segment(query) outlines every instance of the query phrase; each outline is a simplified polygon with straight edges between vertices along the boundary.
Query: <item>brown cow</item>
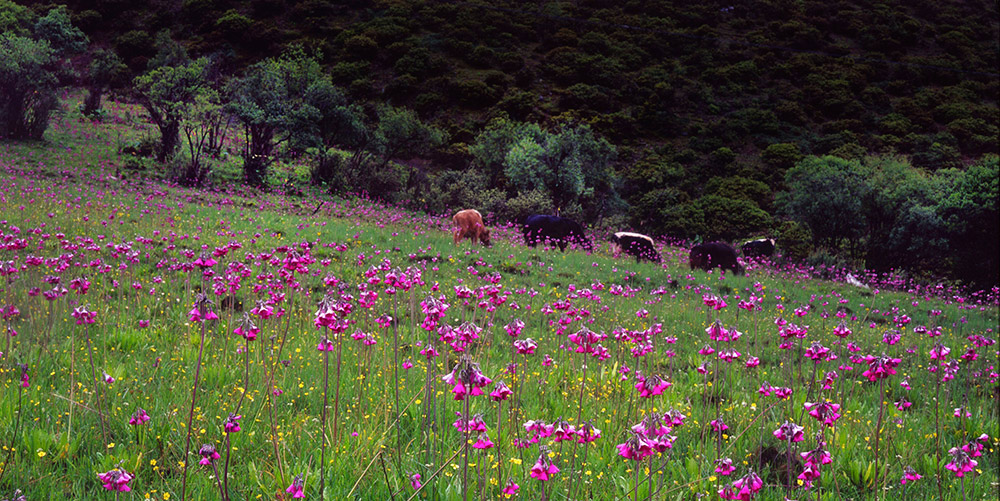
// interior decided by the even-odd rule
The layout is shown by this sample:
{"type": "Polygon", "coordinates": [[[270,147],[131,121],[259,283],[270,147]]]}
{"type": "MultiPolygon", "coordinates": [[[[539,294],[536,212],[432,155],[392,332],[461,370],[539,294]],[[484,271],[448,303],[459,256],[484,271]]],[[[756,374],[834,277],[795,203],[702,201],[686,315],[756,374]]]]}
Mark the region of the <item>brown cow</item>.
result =
{"type": "Polygon", "coordinates": [[[453,217],[453,221],[458,228],[454,232],[454,243],[457,245],[463,238],[470,238],[475,243],[480,242],[485,246],[490,246],[490,232],[484,225],[482,216],[477,210],[471,209],[468,209],[457,212],[453,217]]]}

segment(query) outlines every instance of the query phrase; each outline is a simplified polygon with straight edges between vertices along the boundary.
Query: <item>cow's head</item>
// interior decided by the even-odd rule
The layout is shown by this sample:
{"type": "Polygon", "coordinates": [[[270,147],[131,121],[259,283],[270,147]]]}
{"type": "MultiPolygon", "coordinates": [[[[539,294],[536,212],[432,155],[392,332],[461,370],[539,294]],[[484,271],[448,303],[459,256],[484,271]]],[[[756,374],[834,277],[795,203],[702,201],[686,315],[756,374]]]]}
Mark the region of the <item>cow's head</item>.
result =
{"type": "Polygon", "coordinates": [[[491,247],[490,232],[487,228],[483,227],[480,233],[480,240],[483,246],[487,247],[491,247]]]}

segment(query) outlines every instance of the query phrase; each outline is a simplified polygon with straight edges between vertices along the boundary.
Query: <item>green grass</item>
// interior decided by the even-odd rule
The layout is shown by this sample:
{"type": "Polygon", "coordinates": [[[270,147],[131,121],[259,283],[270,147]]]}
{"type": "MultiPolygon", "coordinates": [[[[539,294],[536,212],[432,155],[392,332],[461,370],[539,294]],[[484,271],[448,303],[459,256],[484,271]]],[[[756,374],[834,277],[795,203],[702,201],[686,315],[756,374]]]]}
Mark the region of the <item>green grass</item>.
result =
{"type": "MultiPolygon", "coordinates": [[[[521,485],[521,499],[541,499],[543,484],[527,475],[540,450],[512,448],[528,419],[591,421],[604,436],[585,448],[547,443],[561,472],[544,486],[549,498],[622,499],[633,493],[636,465],[617,455],[616,447],[643,416],[675,407],[688,416],[669,452],[652,459],[655,499],[714,498],[724,483],[713,471],[718,445],[703,428],[720,414],[731,428],[720,447],[742,476],[759,445],[778,445],[770,433],[789,417],[807,428],[798,450],[814,448],[818,422],[802,414],[813,362],[796,362],[800,348],[779,352],[775,316],[810,326],[807,340],[833,347],[834,314],[842,299],[857,319],[848,321],[861,354],[888,352],[904,360],[888,383],[880,464],[889,463],[885,497],[902,495],[899,478],[907,464],[925,476],[904,494],[911,499],[936,498],[935,456],[984,432],[991,437],[974,480],[965,481],[965,498],[989,499],[996,490],[998,446],[997,384],[970,374],[998,364],[995,344],[940,388],[940,444],[935,437],[935,378],[927,372],[929,348],[940,340],[952,349],[951,359],[964,354],[970,333],[996,338],[997,305],[974,306],[891,291],[878,293],[766,269],[735,278],[686,270],[684,249],[665,248],[663,266],[610,257],[605,246],[593,254],[527,248],[502,237],[489,249],[452,245],[447,221],[355,200],[337,202],[312,215],[316,201],[270,194],[187,190],[139,178],[107,179],[122,161],[113,143],[115,126],[81,123],[70,113],[41,145],[3,144],[0,217],[5,235],[16,225],[32,243],[24,251],[0,250],[0,261],[74,254],[65,272],[30,265],[4,283],[0,299],[22,311],[10,324],[19,334],[3,346],[0,451],[16,448],[0,482],[0,497],[23,488],[31,499],[63,496],[74,500],[106,496],[95,476],[119,464],[137,476],[126,499],[178,499],[187,420],[201,328],[187,319],[197,290],[209,286],[200,275],[175,268],[191,261],[183,252],[209,252],[232,241],[241,243],[214,267],[218,276],[237,261],[251,270],[236,293],[244,311],[223,310],[223,296],[212,296],[220,321],[208,323],[194,419],[188,485],[190,499],[216,499],[214,472],[197,464],[197,447],[210,442],[226,457],[222,421],[235,407],[244,388],[241,339],[231,334],[236,323],[267,291],[253,292],[254,285],[280,285],[280,266],[245,258],[310,241],[315,261],[287,294],[284,317],[256,321],[263,331],[250,347],[249,381],[240,432],[233,435],[229,485],[232,499],[275,499],[299,473],[305,475],[307,498],[318,497],[323,364],[313,320],[326,276],[336,276],[355,295],[372,265],[419,269],[423,284],[390,297],[378,284],[379,299],[371,310],[356,307],[344,337],[338,436],[334,435],[330,410],[325,492],[327,499],[406,499],[412,492],[408,475],[418,472],[427,485],[417,497],[445,500],[462,498],[461,435],[451,426],[460,407],[440,378],[458,357],[437,341],[441,356],[428,368],[416,344],[426,342],[419,302],[430,294],[446,296],[450,308],[443,322],[454,326],[467,319],[486,329],[470,351],[486,375],[518,388],[521,404],[512,416],[511,401],[505,402],[498,434],[496,404],[481,396],[471,399],[471,413],[482,413],[496,448],[472,456],[470,498],[499,498],[495,464],[521,485]],[[597,332],[663,326],[654,353],[636,362],[622,343],[604,340],[612,358],[602,362],[558,349],[569,342],[557,333],[560,310],[548,316],[541,308],[591,288],[601,301],[575,296],[572,307],[586,309],[585,326],[597,332]],[[707,324],[716,316],[745,334],[733,347],[762,359],[756,370],[715,361],[708,377],[698,373],[707,324]],[[497,272],[507,301],[492,313],[455,299],[454,286],[481,287],[497,272]],[[374,323],[384,313],[396,316],[402,355],[416,366],[400,373],[399,394],[404,411],[398,428],[394,425],[393,330],[374,323]],[[674,384],[660,397],[638,400],[633,378],[619,379],[622,365],[665,376],[674,384]],[[83,274],[93,283],[87,295],[72,293],[51,303],[29,293],[32,286],[48,291],[44,276],[59,274],[63,286],[83,274]],[[110,446],[104,446],[88,356],[117,380],[103,390],[110,446]],[[516,317],[527,323],[522,336],[538,340],[536,355],[513,357],[503,326],[516,317]],[[97,323],[88,328],[96,350],[87,353],[84,329],[69,314],[80,305],[98,312],[97,323]],[[898,313],[913,318],[901,343],[887,347],[880,342],[898,313]],[[756,390],[762,381],[796,389],[787,403],[759,396],[756,390]],[[730,305],[719,314],[705,311],[702,294],[721,294],[730,305]],[[933,340],[912,333],[912,325],[942,324],[944,335],[933,340]],[[751,315],[736,306],[751,295],[763,296],[761,312],[751,315]],[[138,431],[126,422],[139,406],[153,419],[138,431]],[[375,335],[378,344],[367,348],[349,336],[356,328],[375,335]],[[273,365],[280,396],[270,399],[265,374],[273,365]],[[436,385],[432,403],[422,394],[428,369],[436,385]],[[511,361],[521,364],[520,380],[500,373],[511,361]],[[28,364],[31,386],[22,390],[18,363],[28,364]],[[900,413],[891,404],[905,394],[914,405],[900,413]],[[962,422],[951,414],[964,404],[973,416],[962,422]],[[112,248],[126,243],[140,252],[133,258],[112,248]],[[809,304],[814,308],[804,319],[795,318],[792,310],[809,304]],[[541,364],[546,353],[555,361],[549,368],[541,364]],[[21,426],[15,436],[19,394],[21,426]],[[667,335],[679,338],[673,346],[662,342],[667,335]],[[898,386],[909,375],[912,391],[898,386]],[[72,245],[57,245],[56,232],[72,245]],[[612,294],[618,286],[635,293],[612,294]]],[[[873,443],[879,407],[878,386],[860,378],[860,365],[821,395],[843,405],[843,416],[826,436],[834,462],[823,469],[819,499],[873,499],[873,443]]],[[[963,499],[961,482],[942,470],[943,498],[963,499]]],[[[771,484],[757,499],[783,500],[785,489],[771,484]]],[[[843,347],[834,347],[841,360],[823,363],[816,378],[847,359],[843,347]]],[[[644,461],[640,466],[640,499],[649,492],[644,461]]],[[[798,500],[817,496],[815,490],[791,492],[798,500]]]]}

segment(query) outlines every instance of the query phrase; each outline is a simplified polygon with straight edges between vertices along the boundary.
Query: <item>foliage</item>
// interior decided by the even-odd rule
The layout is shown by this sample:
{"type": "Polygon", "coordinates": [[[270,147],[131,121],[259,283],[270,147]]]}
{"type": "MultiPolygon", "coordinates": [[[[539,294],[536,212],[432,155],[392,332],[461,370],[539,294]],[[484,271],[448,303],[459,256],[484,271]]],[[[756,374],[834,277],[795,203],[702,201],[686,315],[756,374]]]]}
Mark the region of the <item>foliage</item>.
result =
{"type": "Polygon", "coordinates": [[[57,57],[79,53],[84,51],[88,43],[88,38],[80,29],[72,25],[69,14],[65,6],[60,5],[50,10],[47,14],[36,21],[33,28],[35,39],[47,41],[57,57]]]}
{"type": "Polygon", "coordinates": [[[515,122],[505,119],[498,119],[491,123],[476,139],[470,150],[479,167],[484,169],[491,180],[491,186],[505,188],[511,196],[536,190],[547,193],[556,209],[570,213],[578,211],[587,219],[594,219],[596,215],[615,207],[619,202],[611,166],[617,154],[616,149],[604,139],[595,135],[588,126],[566,126],[551,133],[537,124],[515,122]]]}
{"type": "Polygon", "coordinates": [[[206,85],[206,73],[209,62],[206,57],[180,65],[160,66],[134,79],[134,87],[138,99],[148,112],[153,123],[158,127],[161,137],[157,157],[158,161],[163,162],[173,154],[178,145],[180,126],[189,105],[193,103],[200,89],[206,85]]]}
{"type": "Polygon", "coordinates": [[[818,244],[836,247],[841,240],[857,241],[862,237],[866,221],[862,201],[867,194],[868,188],[862,176],[860,163],[831,156],[805,158],[788,171],[785,180],[788,190],[779,194],[777,204],[784,214],[807,224],[818,244]]]}
{"type": "Polygon", "coordinates": [[[55,52],[46,40],[37,40],[4,32],[0,37],[0,137],[15,139],[40,139],[48,125],[49,114],[57,105],[54,90],[57,81],[54,66],[56,62],[55,52]]]}
{"type": "Polygon", "coordinates": [[[997,205],[1000,198],[1000,164],[996,155],[990,155],[971,167],[958,178],[952,190],[941,199],[936,214],[943,222],[952,251],[955,275],[977,285],[987,285],[995,283],[1000,272],[1000,242],[996,237],[1000,229],[1000,210],[997,205]]]}
{"type": "Polygon", "coordinates": [[[276,142],[284,142],[289,140],[292,123],[311,111],[303,109],[303,97],[312,84],[321,78],[321,69],[316,58],[307,55],[301,47],[295,47],[276,58],[269,58],[250,67],[245,75],[232,81],[228,89],[229,102],[226,108],[242,122],[244,131],[244,147],[242,153],[245,182],[254,186],[261,186],[268,180],[268,168],[273,161],[276,142]]]}
{"type": "Polygon", "coordinates": [[[91,54],[92,58],[88,70],[88,95],[84,103],[83,114],[90,117],[96,116],[100,110],[102,94],[110,87],[121,84],[128,70],[127,67],[117,53],[112,50],[104,49],[97,49],[91,54]]]}

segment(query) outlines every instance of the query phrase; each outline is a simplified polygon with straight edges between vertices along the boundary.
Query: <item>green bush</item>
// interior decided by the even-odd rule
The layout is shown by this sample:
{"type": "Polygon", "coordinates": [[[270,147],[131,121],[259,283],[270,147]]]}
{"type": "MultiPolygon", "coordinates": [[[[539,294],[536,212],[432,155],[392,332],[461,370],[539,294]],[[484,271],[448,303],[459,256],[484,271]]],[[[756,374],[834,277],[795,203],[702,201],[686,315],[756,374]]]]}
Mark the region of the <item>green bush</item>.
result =
{"type": "Polygon", "coordinates": [[[785,257],[795,260],[803,260],[811,253],[813,248],[812,239],[812,234],[808,226],[797,221],[784,221],[778,226],[777,233],[776,243],[785,257]]]}

